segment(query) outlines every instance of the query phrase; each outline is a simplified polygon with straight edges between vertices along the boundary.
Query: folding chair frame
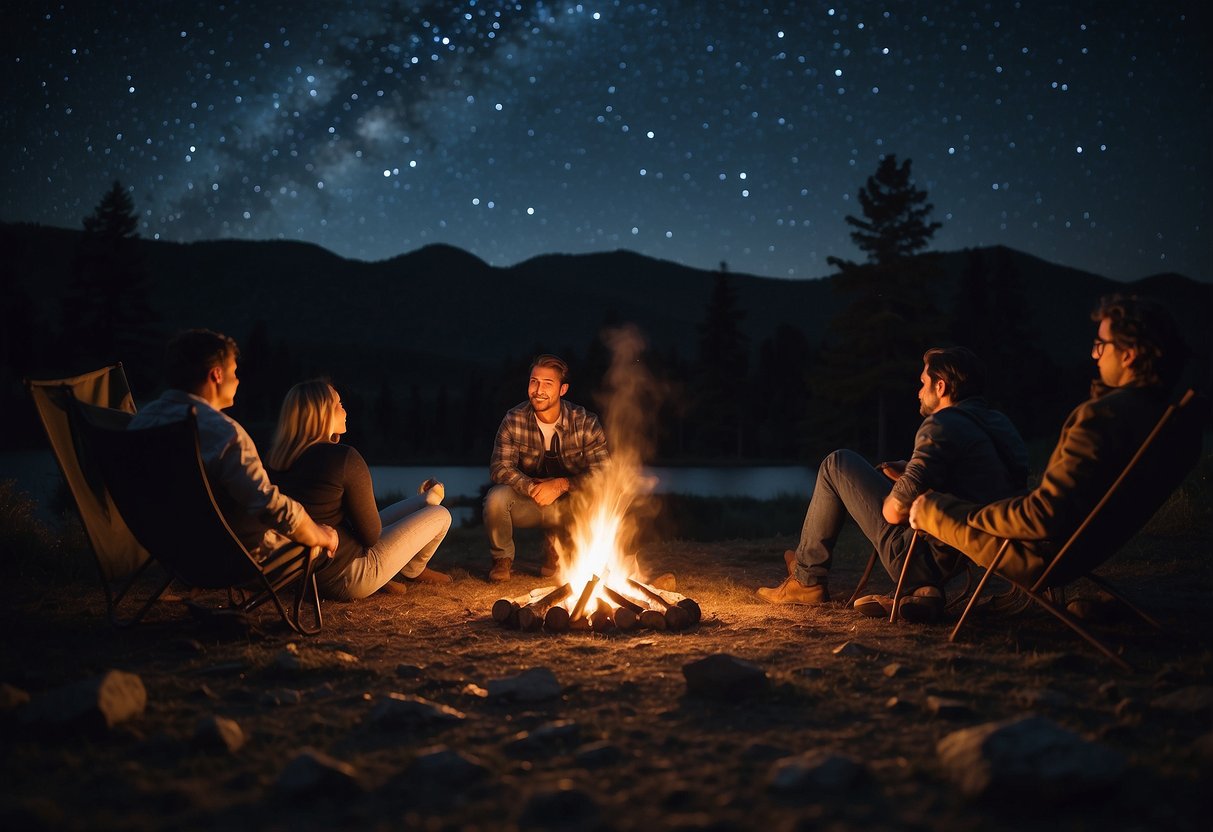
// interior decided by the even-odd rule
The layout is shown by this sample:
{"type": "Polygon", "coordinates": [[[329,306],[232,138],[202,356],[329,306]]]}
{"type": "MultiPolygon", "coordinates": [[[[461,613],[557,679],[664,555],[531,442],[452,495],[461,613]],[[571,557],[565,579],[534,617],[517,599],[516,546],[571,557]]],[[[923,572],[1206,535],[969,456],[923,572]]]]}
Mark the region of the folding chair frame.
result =
{"type": "MultiPolygon", "coordinates": [[[[1111,647],[1088,630],[1059,604],[1054,603],[1044,595],[1053,588],[1049,582],[1050,575],[1106,505],[1154,442],[1157,437],[1178,411],[1189,406],[1196,393],[1189,388],[1178,402],[1169,405],[1128,463],[1088,515],[1067,540],[1038,578],[1029,585],[1012,579],[1004,575],[999,575],[1067,626],[1124,671],[1132,671],[1132,666],[1113,651],[1111,647]]],[[[960,630],[984,589],[990,577],[997,573],[1012,540],[1008,538],[1003,541],[994,559],[983,575],[959,620],[949,636],[949,641],[954,642],[960,630]]],[[[1103,579],[1092,573],[1083,575],[1119,600],[1150,625],[1162,630],[1161,624],[1130,602],[1103,579]]]]}

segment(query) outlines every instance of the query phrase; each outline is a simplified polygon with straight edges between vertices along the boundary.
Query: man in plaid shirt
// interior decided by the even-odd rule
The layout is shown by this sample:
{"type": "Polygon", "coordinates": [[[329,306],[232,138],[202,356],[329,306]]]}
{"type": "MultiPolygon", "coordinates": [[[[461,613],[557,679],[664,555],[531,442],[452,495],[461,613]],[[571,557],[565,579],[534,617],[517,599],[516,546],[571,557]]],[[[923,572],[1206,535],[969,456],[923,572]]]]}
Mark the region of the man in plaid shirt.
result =
{"type": "MultiPolygon", "coordinates": [[[[568,391],[568,366],[562,359],[545,353],[533,360],[528,385],[528,400],[506,412],[496,435],[489,473],[493,484],[485,498],[484,517],[493,563],[489,576],[492,582],[509,581],[515,550],[512,529],[538,526],[555,530],[567,524],[567,495],[583,478],[605,464],[609,456],[605,435],[595,414],[561,399],[568,391]]],[[[558,566],[555,552],[549,542],[540,575],[554,575],[558,566]]]]}

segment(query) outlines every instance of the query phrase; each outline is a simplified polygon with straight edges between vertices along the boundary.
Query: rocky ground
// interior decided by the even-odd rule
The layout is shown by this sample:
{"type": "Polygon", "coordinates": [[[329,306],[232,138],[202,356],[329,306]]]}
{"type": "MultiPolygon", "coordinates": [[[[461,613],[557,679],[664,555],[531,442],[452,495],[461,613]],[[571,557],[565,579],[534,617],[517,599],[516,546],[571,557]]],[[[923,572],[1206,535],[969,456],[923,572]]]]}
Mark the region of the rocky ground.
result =
{"type": "MultiPolygon", "coordinates": [[[[1041,612],[980,620],[952,645],[943,626],[894,625],[860,617],[842,605],[867,557],[859,539],[844,538],[833,583],[835,602],[819,608],[779,608],[762,604],[752,589],[782,579],[785,538],[708,544],[673,542],[653,545],[642,556],[651,573],[673,571],[680,591],[700,601],[704,620],[689,632],[549,635],[503,630],[488,615],[495,598],[520,595],[543,583],[526,560],[508,586],[489,585],[480,530],[455,530],[434,562],[457,575],[448,587],[412,586],[405,596],[381,594],[353,604],[326,603],[323,634],[296,638],[265,611],[253,632],[225,632],[192,619],[179,604],[160,604],[151,621],[127,632],[109,628],[100,592],[88,584],[12,587],[3,606],[1,818],[6,829],[326,828],[815,829],[1203,829],[1213,765],[1209,533],[1204,529],[1179,536],[1137,538],[1113,563],[1109,572],[1163,620],[1165,635],[1122,617],[1100,628],[1139,669],[1123,674],[1041,612]],[[720,674],[688,687],[687,666],[721,653],[742,661],[715,660],[747,681],[737,686],[720,674]]],[[[533,539],[521,551],[537,557],[533,539]]]]}

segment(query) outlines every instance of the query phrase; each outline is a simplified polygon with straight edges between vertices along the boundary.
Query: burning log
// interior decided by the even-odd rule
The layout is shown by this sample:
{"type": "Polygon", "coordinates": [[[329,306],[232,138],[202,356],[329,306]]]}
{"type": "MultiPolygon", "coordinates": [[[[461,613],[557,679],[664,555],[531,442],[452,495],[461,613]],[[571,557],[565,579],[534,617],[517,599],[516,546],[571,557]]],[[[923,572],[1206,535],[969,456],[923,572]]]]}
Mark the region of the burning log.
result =
{"type": "Polygon", "coordinates": [[[669,603],[673,603],[687,611],[691,617],[691,624],[698,624],[702,617],[702,612],[700,606],[695,600],[676,592],[657,588],[653,589],[669,603]]]}
{"type": "Polygon", "coordinates": [[[664,631],[668,628],[668,623],[666,618],[660,611],[653,609],[644,609],[639,616],[639,623],[641,627],[648,629],[664,631]]]}
{"type": "Polygon", "coordinates": [[[570,621],[575,621],[580,619],[584,614],[589,601],[598,585],[600,579],[598,575],[592,575],[589,581],[587,581],[578,600],[570,613],[570,621]]]}
{"type": "Polygon", "coordinates": [[[617,628],[624,631],[635,629],[640,623],[640,616],[644,608],[610,587],[606,587],[604,591],[608,598],[619,607],[615,610],[613,619],[617,628]]]}
{"type": "MultiPolygon", "coordinates": [[[[683,607],[666,599],[661,593],[636,580],[629,578],[627,584],[640,592],[655,605],[654,612],[663,613],[664,625],[661,629],[679,630],[689,626],[693,623],[691,612],[683,607]]],[[[646,622],[646,616],[642,612],[641,619],[642,625],[649,626],[646,622]]],[[[655,623],[652,616],[647,616],[649,621],[655,623]]]]}
{"type": "Polygon", "coordinates": [[[502,598],[494,602],[492,609],[492,618],[501,625],[512,629],[519,627],[518,614],[521,608],[530,604],[550,593],[555,587],[541,587],[514,599],[502,598]]]}
{"type": "Polygon", "coordinates": [[[572,588],[570,584],[566,583],[553,589],[540,598],[519,609],[517,613],[519,628],[525,631],[537,630],[547,624],[547,615],[565,598],[571,594],[572,588]]]}
{"type": "Polygon", "coordinates": [[[589,617],[592,629],[597,633],[605,633],[613,631],[616,627],[614,620],[615,611],[609,602],[602,598],[598,598],[596,610],[589,617]]]}

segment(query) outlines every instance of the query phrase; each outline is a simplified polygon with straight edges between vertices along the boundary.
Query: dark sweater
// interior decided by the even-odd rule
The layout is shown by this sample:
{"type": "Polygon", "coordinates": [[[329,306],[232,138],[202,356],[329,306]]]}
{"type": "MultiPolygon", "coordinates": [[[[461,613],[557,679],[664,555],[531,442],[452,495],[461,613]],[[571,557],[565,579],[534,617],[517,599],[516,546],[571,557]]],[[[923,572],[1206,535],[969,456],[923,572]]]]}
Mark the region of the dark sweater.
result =
{"type": "Polygon", "coordinates": [[[325,566],[325,572],[339,574],[368,548],[378,542],[382,528],[373,493],[370,471],[362,456],[352,446],[322,442],[313,445],[304,451],[288,471],[268,470],[270,479],[284,493],[301,503],[316,522],[333,526],[338,533],[339,543],[332,562],[325,566]]]}

